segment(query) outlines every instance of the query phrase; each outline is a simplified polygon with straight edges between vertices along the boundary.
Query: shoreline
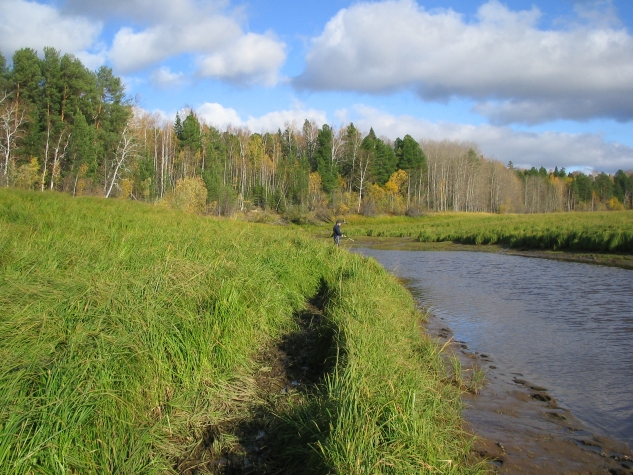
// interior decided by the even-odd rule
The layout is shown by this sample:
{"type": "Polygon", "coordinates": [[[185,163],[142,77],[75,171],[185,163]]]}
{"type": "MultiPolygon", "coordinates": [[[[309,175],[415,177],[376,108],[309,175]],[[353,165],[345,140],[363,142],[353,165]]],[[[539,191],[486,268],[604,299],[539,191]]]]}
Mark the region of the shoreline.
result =
{"type": "MultiPolygon", "coordinates": [[[[547,389],[525,380],[522,375],[505,369],[502,361],[495,361],[491,356],[470,351],[466,343],[455,341],[452,329],[440,318],[428,312],[428,320],[421,325],[424,332],[448,350],[446,355],[453,354],[458,357],[466,374],[474,367],[482,368],[487,373],[484,385],[478,394],[464,393],[462,399],[464,406],[463,417],[466,430],[475,437],[472,449],[472,456],[487,462],[492,472],[502,474],[522,473],[579,474],[608,473],[620,475],[633,475],[633,453],[625,441],[618,440],[584,423],[566,407],[559,405],[547,389]]],[[[419,243],[410,238],[363,238],[347,241],[349,247],[365,247],[384,250],[444,251],[492,252],[518,256],[576,262],[633,269],[633,255],[514,250],[495,245],[465,245],[458,243],[419,243]]],[[[406,287],[406,280],[400,284],[406,287]]]]}
{"type": "Polygon", "coordinates": [[[633,453],[626,443],[600,433],[579,420],[569,409],[558,405],[555,399],[548,394],[548,388],[540,387],[523,379],[521,374],[507,372],[503,367],[503,362],[496,362],[491,356],[469,351],[466,343],[455,340],[452,332],[441,319],[429,313],[427,321],[422,323],[423,331],[448,349],[447,355],[457,355],[466,373],[476,366],[486,371],[486,378],[482,389],[476,394],[465,392],[462,397],[464,405],[463,415],[467,431],[473,434],[475,438],[472,448],[473,455],[489,463],[490,469],[499,474],[528,473],[568,474],[573,473],[609,473],[621,475],[633,475],[633,453]]]}

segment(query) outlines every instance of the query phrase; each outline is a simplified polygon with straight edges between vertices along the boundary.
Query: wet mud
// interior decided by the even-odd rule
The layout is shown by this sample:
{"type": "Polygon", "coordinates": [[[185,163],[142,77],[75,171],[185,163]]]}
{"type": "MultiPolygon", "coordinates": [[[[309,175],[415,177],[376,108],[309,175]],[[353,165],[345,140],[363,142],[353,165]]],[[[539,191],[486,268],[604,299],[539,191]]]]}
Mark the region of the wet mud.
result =
{"type": "Polygon", "coordinates": [[[546,388],[535,385],[523,378],[521,374],[503,371],[503,362],[496,362],[488,355],[470,351],[466,343],[454,340],[451,330],[438,317],[430,316],[428,323],[424,325],[425,331],[459,358],[465,371],[471,371],[474,366],[486,371],[486,381],[477,394],[465,392],[463,396],[466,430],[476,437],[472,449],[473,455],[487,461],[492,473],[507,474],[598,474],[633,475],[633,454],[627,445],[602,434],[594,433],[565,408],[560,406],[546,388]]]}

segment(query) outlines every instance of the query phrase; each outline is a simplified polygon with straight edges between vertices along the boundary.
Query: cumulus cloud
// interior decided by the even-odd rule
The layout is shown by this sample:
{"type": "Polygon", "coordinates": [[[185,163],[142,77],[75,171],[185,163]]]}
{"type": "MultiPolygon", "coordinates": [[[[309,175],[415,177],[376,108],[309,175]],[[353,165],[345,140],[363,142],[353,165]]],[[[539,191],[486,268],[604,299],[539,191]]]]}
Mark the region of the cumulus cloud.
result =
{"type": "Polygon", "coordinates": [[[74,53],[83,60],[87,60],[92,64],[100,65],[104,59],[102,55],[89,53],[100,33],[102,28],[101,22],[89,20],[83,17],[74,15],[63,15],[51,6],[23,0],[1,0],[0,5],[0,49],[4,55],[10,58],[17,49],[29,47],[41,52],[44,47],[52,47],[66,53],[74,53]]]}
{"type": "Polygon", "coordinates": [[[447,101],[455,97],[475,99],[479,104],[475,109],[500,125],[514,122],[535,123],[558,119],[584,120],[594,117],[604,117],[624,121],[633,120],[633,37],[624,29],[609,26],[582,23],[559,30],[539,30],[540,11],[534,6],[531,10],[513,11],[496,0],[490,0],[479,8],[475,21],[469,21],[462,15],[452,10],[427,11],[412,0],[390,0],[376,3],[359,3],[341,11],[328,22],[322,34],[311,42],[304,72],[293,80],[296,87],[317,90],[349,90],[380,93],[404,89],[414,89],[424,100],[447,101]]]}
{"type": "Polygon", "coordinates": [[[204,122],[221,130],[225,130],[228,126],[239,127],[244,126],[243,122],[238,113],[233,108],[226,108],[220,104],[216,103],[206,103],[196,109],[196,113],[204,122]]]}
{"type": "Polygon", "coordinates": [[[130,27],[121,28],[115,35],[110,53],[110,57],[117,68],[124,72],[139,71],[170,57],[186,53],[190,53],[212,51],[226,47],[230,42],[239,39],[241,31],[238,25],[227,17],[215,16],[208,18],[198,18],[190,23],[162,23],[137,32],[130,27]]]}
{"type": "Polygon", "coordinates": [[[169,67],[162,67],[153,71],[150,77],[150,82],[156,87],[160,89],[166,89],[174,87],[179,87],[186,83],[186,78],[183,72],[176,73],[172,72],[169,67]]]}
{"type": "Polygon", "coordinates": [[[274,111],[259,117],[255,117],[249,116],[248,119],[243,120],[235,110],[231,108],[226,108],[220,104],[216,103],[206,103],[196,109],[196,113],[207,123],[216,127],[221,130],[225,129],[229,126],[238,127],[245,127],[255,133],[276,132],[280,129],[283,130],[289,125],[293,125],[300,129],[306,119],[313,120],[320,126],[327,123],[327,117],[325,112],[313,109],[307,109],[298,104],[292,109],[288,110],[274,111]]]}
{"type": "Polygon", "coordinates": [[[409,134],[418,140],[452,140],[476,144],[485,156],[506,163],[512,161],[516,166],[554,168],[579,169],[603,171],[613,173],[619,169],[630,170],[633,166],[633,148],[616,142],[606,142],[600,134],[550,132],[536,133],[517,131],[507,127],[488,125],[473,125],[444,122],[435,123],[409,116],[395,116],[373,108],[357,104],[353,111],[348,111],[348,116],[360,130],[368,131],[372,126],[377,135],[393,139],[409,134]]]}
{"type": "MultiPolygon", "coordinates": [[[[117,70],[127,73],[139,71],[173,57],[185,54],[195,56],[198,67],[197,76],[209,77],[247,85],[258,84],[272,86],[277,83],[279,69],[286,59],[285,44],[270,34],[245,33],[235,17],[219,12],[217,8],[191,0],[180,0],[173,2],[160,0],[157,5],[152,4],[143,20],[147,25],[141,28],[123,27],[115,35],[110,53],[110,57],[117,70]]],[[[131,16],[139,17],[145,12],[148,0],[131,0],[131,16]]],[[[94,2],[90,2],[91,7],[98,8],[94,2]]],[[[122,9],[122,2],[116,2],[122,9]]]]}
{"type": "Polygon", "coordinates": [[[231,78],[238,82],[247,84],[258,83],[268,86],[274,86],[278,80],[278,71],[286,59],[285,46],[270,36],[248,33],[218,52],[200,58],[198,73],[201,77],[224,78],[231,78]]]}

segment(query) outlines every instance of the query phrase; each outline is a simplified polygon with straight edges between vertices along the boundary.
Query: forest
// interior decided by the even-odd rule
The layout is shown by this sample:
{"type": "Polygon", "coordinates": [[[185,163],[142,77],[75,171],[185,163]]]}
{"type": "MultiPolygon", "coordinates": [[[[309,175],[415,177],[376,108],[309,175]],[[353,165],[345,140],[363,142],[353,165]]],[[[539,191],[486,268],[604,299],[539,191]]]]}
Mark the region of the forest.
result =
{"type": "Polygon", "coordinates": [[[0,186],[68,192],[74,196],[89,195],[166,203],[172,207],[225,216],[256,209],[298,217],[308,213],[417,215],[427,211],[450,211],[504,213],[538,213],[560,211],[597,211],[633,209],[633,172],[620,170],[614,175],[539,169],[521,170],[483,156],[475,144],[455,141],[417,140],[408,134],[394,141],[356,128],[353,123],[337,128],[307,120],[302,124],[289,123],[275,133],[254,133],[246,128],[231,127],[221,130],[201,120],[192,109],[182,109],[173,123],[139,108],[126,96],[124,84],[107,66],[91,72],[76,57],[45,47],[42,55],[30,48],[17,50],[10,62],[0,53],[0,186]]]}

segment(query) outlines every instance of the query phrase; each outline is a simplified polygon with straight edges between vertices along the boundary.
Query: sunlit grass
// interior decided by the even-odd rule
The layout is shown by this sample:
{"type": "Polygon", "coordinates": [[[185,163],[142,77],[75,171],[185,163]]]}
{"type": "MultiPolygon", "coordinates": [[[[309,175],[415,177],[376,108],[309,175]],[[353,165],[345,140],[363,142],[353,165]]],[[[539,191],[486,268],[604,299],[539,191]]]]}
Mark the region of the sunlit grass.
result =
{"type": "MultiPolygon", "coordinates": [[[[7,474],[54,473],[116,473],[127,474],[174,473],[176,459],[199,443],[203,428],[236,416],[233,401],[253,398],[248,385],[258,349],[295,327],[293,316],[323,285],[328,291],[324,319],[335,335],[331,352],[339,358],[323,386],[278,416],[286,422],[286,443],[280,448],[279,459],[316,473],[473,473],[466,462],[469,442],[461,435],[459,391],[443,382],[447,375],[436,345],[421,336],[414,301],[376,262],[318,242],[299,229],[202,218],[129,202],[1,190],[0,195],[0,468],[7,474]]],[[[232,434],[220,435],[214,444],[231,444],[232,434]]]]}
{"type": "Polygon", "coordinates": [[[498,244],[516,248],[565,250],[603,252],[633,252],[633,211],[609,212],[527,214],[523,215],[513,214],[504,215],[477,213],[439,213],[415,218],[401,217],[368,218],[350,217],[344,231],[351,236],[394,237],[409,237],[424,242],[456,241],[465,244],[498,244]]]}

